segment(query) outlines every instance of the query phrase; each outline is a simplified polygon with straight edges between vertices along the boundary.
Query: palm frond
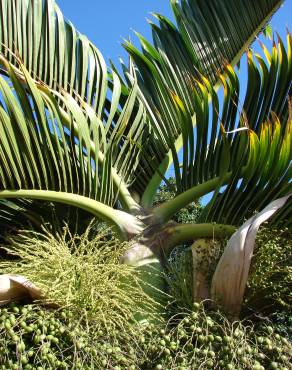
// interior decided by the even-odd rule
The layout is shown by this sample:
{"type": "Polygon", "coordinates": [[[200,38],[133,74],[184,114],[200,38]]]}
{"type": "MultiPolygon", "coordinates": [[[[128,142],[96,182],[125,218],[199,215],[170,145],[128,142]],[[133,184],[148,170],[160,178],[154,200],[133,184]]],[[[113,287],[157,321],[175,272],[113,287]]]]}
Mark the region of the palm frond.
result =
{"type": "Polygon", "coordinates": [[[143,205],[150,205],[158,185],[169,166],[173,161],[179,189],[184,189],[178,177],[179,159],[177,153],[185,141],[183,127],[196,124],[194,119],[183,123],[184,118],[177,102],[181,101],[188,116],[192,116],[196,113],[197,105],[197,95],[201,92],[196,83],[203,74],[213,85],[219,82],[219,77],[229,64],[234,65],[239,61],[240,57],[264,26],[282,2],[278,0],[245,1],[239,0],[234,1],[214,0],[207,1],[195,0],[171,1],[177,25],[172,24],[167,18],[155,13],[160,25],[151,23],[154,46],[142,36],[138,34],[141,46],[141,51],[126,41],[124,45],[134,62],[136,67],[135,71],[144,100],[150,116],[153,133],[153,138],[146,147],[144,157],[141,161],[133,188],[143,196],[143,205]]]}
{"type": "Polygon", "coordinates": [[[100,119],[103,117],[107,91],[107,67],[101,54],[87,38],[79,33],[69,21],[65,21],[61,12],[54,0],[41,0],[37,1],[27,0],[1,0],[0,4],[1,14],[0,41],[0,52],[14,65],[18,64],[18,56],[34,79],[42,82],[57,91],[65,90],[70,94],[78,97],[92,106],[100,119]]]}
{"type": "Polygon", "coordinates": [[[63,228],[65,223],[67,224],[71,231],[81,235],[89,224],[93,217],[92,215],[82,209],[63,204],[26,199],[4,199],[0,201],[0,241],[5,241],[7,236],[7,235],[16,234],[22,229],[31,230],[42,231],[44,225],[53,232],[60,232],[63,228]]]}
{"type": "MultiPolygon", "coordinates": [[[[286,50],[280,38],[277,47],[275,44],[271,53],[266,50],[267,62],[259,56],[249,52],[247,56],[248,61],[248,81],[243,105],[239,102],[240,88],[238,76],[231,66],[227,67],[225,73],[220,76],[222,82],[224,95],[222,104],[219,103],[219,97],[211,83],[204,76],[196,83],[201,93],[197,93],[195,101],[196,107],[194,116],[190,115],[179,97],[174,97],[175,103],[181,115],[179,122],[182,126],[183,148],[181,164],[174,163],[179,194],[172,204],[161,206],[154,210],[157,216],[167,220],[182,206],[195,199],[215,190],[213,197],[200,216],[199,222],[216,222],[236,225],[241,223],[245,217],[250,217],[254,211],[260,210],[272,200],[285,195],[291,190],[292,166],[292,127],[291,100],[292,62],[291,52],[292,38],[288,33],[286,50]],[[196,122],[193,130],[192,120],[196,122]]],[[[286,219],[291,218],[292,212],[291,205],[281,211],[286,219]]]]}
{"type": "MultiPolygon", "coordinates": [[[[37,83],[33,80],[23,64],[19,64],[17,73],[14,68],[5,58],[1,57],[0,62],[4,66],[9,79],[0,76],[0,189],[1,197],[14,198],[8,191],[42,190],[74,194],[94,200],[106,205],[112,206],[118,201],[123,201],[119,191],[126,184],[128,169],[123,177],[123,168],[115,167],[116,159],[119,154],[118,150],[128,150],[125,162],[132,160],[133,151],[138,151],[137,146],[132,143],[127,135],[128,111],[132,109],[131,103],[135,97],[135,87],[133,87],[129,100],[121,112],[116,132],[111,134],[112,141],[108,141],[104,126],[90,106],[83,102],[81,107],[67,92],[58,93],[42,83],[37,83]],[[62,107],[57,103],[62,101],[62,107]],[[123,134],[123,142],[120,142],[123,134]]],[[[136,133],[137,142],[141,139],[141,135],[136,133]]]]}
{"type": "MultiPolygon", "coordinates": [[[[226,131],[244,127],[248,128],[248,135],[249,149],[247,155],[244,151],[245,146],[242,142],[244,133],[234,133],[230,139],[230,162],[226,170],[233,173],[225,189],[218,188],[210,204],[202,215],[202,219],[219,222],[227,222],[233,224],[239,224],[243,219],[252,215],[254,211],[263,209],[270,201],[288,194],[291,189],[292,167],[292,118],[289,114],[291,103],[289,96],[291,92],[292,70],[291,48],[292,42],[291,35],[288,35],[287,53],[280,38],[278,42],[278,48],[274,45],[272,53],[267,55],[268,62],[264,62],[260,56],[256,55],[258,66],[254,61],[251,53],[248,54],[248,83],[244,105],[240,114],[238,107],[233,107],[232,100],[228,103],[235,112],[234,120],[228,119],[223,120],[226,131]]],[[[291,202],[289,201],[282,211],[281,220],[291,218],[292,214],[291,202]]],[[[226,84],[225,91],[225,96],[229,95],[226,84]]],[[[225,117],[232,117],[232,113],[223,115],[225,117]]],[[[219,159],[218,164],[223,161],[219,159]]]]}
{"type": "MultiPolygon", "coordinates": [[[[223,72],[224,68],[227,64],[235,65],[257,35],[260,32],[264,30],[267,23],[276,10],[277,10],[284,1],[267,0],[261,0],[257,1],[249,0],[245,1],[237,0],[230,2],[222,0],[212,0],[207,2],[202,0],[171,0],[173,10],[178,26],[179,33],[183,40],[189,56],[200,72],[214,85],[218,79],[218,74],[223,72]]],[[[163,37],[158,41],[158,45],[171,46],[167,42],[165,32],[162,31],[163,37]]],[[[160,28],[166,30],[168,26],[163,17],[158,16],[162,23],[160,28]]]]}
{"type": "MultiPolygon", "coordinates": [[[[54,0],[41,0],[37,1],[27,0],[0,0],[0,54],[18,69],[20,60],[34,80],[49,87],[54,92],[58,92],[54,96],[59,105],[67,116],[75,112],[74,122],[83,127],[75,127],[75,131],[82,130],[78,134],[82,142],[77,145],[75,154],[76,159],[82,150],[89,152],[90,142],[90,151],[94,151],[96,156],[104,149],[99,149],[99,139],[103,138],[111,148],[111,155],[102,159],[99,155],[99,162],[103,162],[104,180],[99,188],[104,190],[101,199],[106,203],[113,203],[113,192],[118,193],[124,192],[124,199],[132,199],[126,187],[133,181],[133,173],[138,164],[140,148],[139,143],[145,131],[145,113],[142,103],[137,100],[137,84],[132,78],[130,84],[122,86],[120,80],[114,71],[110,73],[100,52],[85,36],[79,33],[69,21],[65,20],[54,0]],[[88,126],[83,116],[79,116],[77,104],[85,111],[91,126],[90,131],[82,133],[84,126],[88,126]],[[114,191],[111,183],[107,183],[107,172],[113,173],[114,191]],[[104,134],[98,133],[102,125],[104,134]],[[90,136],[91,142],[87,141],[90,136]]],[[[53,118],[55,108],[54,104],[47,102],[46,108],[53,118]]],[[[6,65],[2,63],[1,74],[9,74],[6,65]]],[[[90,166],[90,161],[80,168],[81,175],[85,168],[90,166]]],[[[75,177],[69,171],[68,176],[69,183],[75,177]]],[[[47,169],[44,173],[44,182],[50,174],[47,169]]],[[[71,140],[70,136],[64,132],[66,140],[71,140]]],[[[25,86],[26,91],[30,91],[29,86],[25,86]]],[[[82,188],[90,185],[83,183],[82,188]]],[[[22,83],[27,83],[26,79],[22,79],[22,83]]],[[[134,203],[126,206],[131,208],[134,203]]]]}

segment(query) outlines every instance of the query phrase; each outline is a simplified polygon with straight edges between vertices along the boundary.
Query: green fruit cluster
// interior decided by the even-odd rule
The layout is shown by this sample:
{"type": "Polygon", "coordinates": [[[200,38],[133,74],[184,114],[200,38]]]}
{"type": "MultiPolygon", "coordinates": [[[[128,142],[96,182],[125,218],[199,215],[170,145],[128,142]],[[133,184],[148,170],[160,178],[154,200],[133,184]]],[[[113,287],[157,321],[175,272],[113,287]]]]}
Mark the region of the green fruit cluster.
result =
{"type": "Polygon", "coordinates": [[[281,310],[292,311],[292,298],[291,294],[292,278],[292,251],[291,247],[292,231],[287,228],[279,229],[274,229],[267,227],[261,227],[256,240],[256,245],[249,275],[247,290],[245,298],[245,306],[256,311],[269,313],[281,310]]]}
{"type": "Polygon", "coordinates": [[[0,308],[0,370],[17,370],[21,369],[46,370],[80,369],[85,370],[93,369],[132,370],[139,369],[136,365],[138,350],[134,347],[138,345],[131,334],[115,330],[111,330],[109,334],[107,328],[97,330],[93,323],[90,329],[85,320],[76,321],[75,315],[70,311],[65,309],[51,310],[35,305],[28,305],[15,304],[0,308]]]}
{"type": "Polygon", "coordinates": [[[212,370],[262,370],[269,369],[292,370],[291,360],[292,356],[291,332],[292,316],[278,316],[276,325],[267,324],[264,320],[255,324],[240,322],[231,323],[218,312],[205,311],[203,305],[195,304],[191,313],[177,315],[164,327],[148,323],[139,324],[133,323],[133,333],[112,329],[109,333],[106,327],[97,329],[92,322],[89,331],[87,322],[77,321],[69,310],[50,310],[34,305],[12,305],[0,309],[0,370],[28,369],[41,370],[65,369],[136,370],[189,370],[193,369],[212,370]]]}
{"type": "Polygon", "coordinates": [[[50,311],[34,305],[18,305],[14,304],[0,309],[0,369],[33,369],[37,370],[46,369],[71,369],[73,362],[75,367],[83,368],[82,364],[86,359],[86,353],[91,351],[86,338],[76,326],[70,323],[71,313],[65,310],[50,311]]]}
{"type": "Polygon", "coordinates": [[[257,327],[238,322],[231,324],[221,315],[215,312],[206,314],[202,306],[195,304],[194,311],[176,322],[171,323],[170,327],[166,330],[148,332],[149,341],[145,345],[144,350],[148,350],[148,358],[141,368],[146,369],[181,370],[200,369],[207,370],[222,369],[231,370],[260,370],[271,369],[292,370],[291,360],[292,356],[292,345],[288,338],[279,333],[274,326],[259,323],[257,327]]]}

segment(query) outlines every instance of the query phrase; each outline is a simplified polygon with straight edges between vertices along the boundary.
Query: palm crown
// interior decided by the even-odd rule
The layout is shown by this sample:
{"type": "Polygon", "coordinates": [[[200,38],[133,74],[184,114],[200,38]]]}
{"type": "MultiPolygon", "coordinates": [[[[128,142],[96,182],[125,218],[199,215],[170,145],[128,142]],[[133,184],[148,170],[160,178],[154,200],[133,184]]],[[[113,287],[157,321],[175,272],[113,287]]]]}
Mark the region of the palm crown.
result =
{"type": "MultiPolygon", "coordinates": [[[[129,66],[123,65],[123,76],[114,66],[108,69],[98,49],[69,22],[65,20],[54,0],[24,1],[1,0],[0,55],[1,70],[0,89],[2,99],[0,105],[0,198],[11,201],[1,203],[1,223],[11,222],[15,217],[15,209],[26,210],[28,216],[31,212],[31,204],[25,199],[55,202],[78,207],[116,226],[123,237],[130,238],[142,234],[144,239],[159,226],[159,230],[176,236],[167,240],[170,247],[186,239],[211,236],[215,226],[218,237],[232,234],[243,219],[266,206],[271,200],[288,194],[291,185],[292,133],[291,104],[289,98],[292,76],[291,38],[288,32],[286,46],[280,38],[274,44],[271,52],[264,48],[266,60],[248,50],[248,83],[243,104],[239,102],[240,83],[234,66],[239,62],[241,56],[283,1],[276,0],[218,1],[184,0],[171,2],[177,26],[161,15],[155,14],[158,24],[152,22],[153,44],[138,34],[141,50],[126,41],[124,45],[130,56],[129,66]],[[178,210],[209,192],[215,192],[199,219],[203,224],[177,228],[166,224],[178,210]],[[164,204],[152,208],[154,195],[172,162],[174,168],[178,195],[164,204]],[[217,92],[219,85],[224,87],[224,99],[221,105],[217,92]]],[[[277,218],[291,225],[291,200],[280,211],[277,218]]],[[[152,241],[147,248],[161,257],[160,249],[152,241]]],[[[144,250],[138,258],[148,256],[144,250]]]]}

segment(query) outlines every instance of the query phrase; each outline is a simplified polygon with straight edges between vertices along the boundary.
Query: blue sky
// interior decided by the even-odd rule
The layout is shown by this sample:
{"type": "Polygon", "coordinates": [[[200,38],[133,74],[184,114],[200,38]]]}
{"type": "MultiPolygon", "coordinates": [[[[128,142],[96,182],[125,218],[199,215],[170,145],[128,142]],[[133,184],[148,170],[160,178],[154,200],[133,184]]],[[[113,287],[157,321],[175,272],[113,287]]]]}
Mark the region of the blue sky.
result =
{"type": "MultiPolygon", "coordinates": [[[[134,30],[138,31],[149,39],[151,39],[150,29],[146,19],[151,19],[151,12],[158,12],[173,19],[169,0],[84,0],[80,1],[64,0],[56,0],[65,17],[71,21],[79,31],[87,36],[100,50],[107,61],[110,57],[116,63],[119,56],[125,57],[121,44],[122,39],[130,36],[133,41],[135,40],[134,30]]],[[[286,0],[284,4],[274,17],[272,21],[273,29],[284,35],[286,26],[291,28],[292,8],[292,0],[286,0]]]]}
{"type": "Polygon", "coordinates": [[[85,34],[101,51],[106,60],[110,58],[116,62],[118,57],[126,55],[123,50],[121,45],[122,39],[130,37],[135,40],[134,30],[139,31],[150,40],[150,28],[147,22],[146,18],[151,18],[151,12],[158,12],[169,17],[172,17],[171,9],[169,4],[169,0],[84,0],[80,1],[64,0],[56,0],[65,17],[69,19],[81,33],[85,34]]]}

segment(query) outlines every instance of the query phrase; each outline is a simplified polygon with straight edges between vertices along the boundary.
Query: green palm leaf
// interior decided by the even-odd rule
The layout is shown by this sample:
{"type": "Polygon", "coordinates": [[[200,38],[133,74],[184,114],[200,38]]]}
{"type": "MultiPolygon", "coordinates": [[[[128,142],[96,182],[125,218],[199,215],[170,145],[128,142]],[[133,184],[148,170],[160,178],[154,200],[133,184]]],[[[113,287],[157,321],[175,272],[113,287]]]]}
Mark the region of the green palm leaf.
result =
{"type": "MultiPolygon", "coordinates": [[[[0,176],[2,190],[31,189],[43,189],[77,193],[90,196],[94,199],[100,199],[99,188],[96,184],[94,167],[90,162],[90,126],[87,122],[87,118],[73,98],[69,94],[58,95],[69,113],[66,120],[51,91],[46,86],[36,84],[32,79],[24,66],[21,66],[28,93],[24,88],[19,77],[8,62],[1,59],[11,80],[12,87],[4,78],[0,77],[0,89],[3,100],[0,105],[1,129],[1,171],[0,176]]],[[[105,147],[106,143],[100,139],[99,142],[105,147]]],[[[96,134],[102,137],[100,128],[96,134]]],[[[109,176],[108,180],[112,181],[109,176]]]]}
{"type": "MultiPolygon", "coordinates": [[[[0,0],[1,17],[0,22],[0,54],[18,69],[20,60],[34,80],[42,83],[58,94],[53,95],[66,115],[70,112],[75,112],[75,126],[77,121],[80,126],[75,128],[82,141],[79,145],[79,152],[83,150],[88,152],[89,148],[83,147],[90,144],[92,149],[99,157],[99,161],[105,174],[104,180],[99,189],[104,189],[102,197],[105,203],[112,203],[120,191],[124,202],[128,199],[131,204],[126,204],[127,208],[134,206],[126,186],[133,181],[134,171],[138,164],[140,147],[139,142],[145,130],[145,112],[142,104],[138,101],[136,82],[132,79],[127,86],[123,85],[114,71],[111,75],[111,81],[107,66],[99,50],[84,36],[79,33],[70,22],[65,20],[54,0],[44,0],[32,1],[28,0],[14,1],[0,0]],[[104,139],[120,150],[112,150],[110,158],[100,155],[98,133],[100,126],[104,126],[104,139]],[[82,128],[86,125],[83,116],[78,117],[78,109],[76,104],[84,108],[92,126],[91,131],[86,133],[82,128]],[[114,185],[104,186],[107,182],[107,172],[112,172],[114,185]],[[91,139],[91,145],[88,139],[88,134],[91,139]],[[67,96],[66,102],[63,100],[67,96]]],[[[55,106],[48,102],[46,108],[54,115],[55,106]]],[[[5,64],[2,64],[1,74],[9,74],[5,64]]],[[[51,174],[43,167],[44,180],[51,174]]],[[[68,172],[68,182],[72,181],[72,173],[68,172]]],[[[81,174],[86,170],[81,161],[81,174]]],[[[83,184],[81,194],[86,188],[89,184],[83,184]]],[[[87,167],[91,164],[89,160],[87,167]]]]}
{"type": "MultiPolygon", "coordinates": [[[[136,114],[136,121],[131,128],[135,137],[136,143],[130,142],[128,125],[129,115],[133,109],[137,88],[134,83],[130,94],[115,126],[115,132],[111,132],[108,140],[103,123],[98,118],[91,107],[85,103],[80,104],[69,94],[65,90],[61,93],[54,91],[44,84],[36,83],[20,61],[17,70],[2,56],[0,62],[5,69],[9,79],[0,76],[0,94],[2,98],[0,106],[0,199],[7,199],[24,198],[58,202],[77,207],[118,225],[120,218],[118,211],[114,212],[112,208],[119,201],[126,207],[131,200],[133,205],[137,204],[131,199],[124,199],[123,187],[127,190],[127,177],[133,169],[124,169],[115,164],[120,151],[127,150],[127,155],[124,160],[127,165],[132,159],[132,155],[139,152],[139,142],[142,138],[141,134],[142,130],[138,131],[134,128],[144,115],[140,112],[136,114]]],[[[12,210],[20,203],[5,202],[1,214],[1,221],[12,219],[16,213],[12,210]]],[[[26,203],[21,202],[22,210],[26,207],[26,203]]],[[[28,212],[28,216],[32,216],[32,212],[28,212]]]]}
{"type": "MultiPolygon", "coordinates": [[[[201,82],[197,80],[197,92],[194,101],[196,105],[194,116],[190,115],[180,98],[174,95],[174,101],[181,116],[180,120],[183,142],[182,163],[176,169],[179,196],[167,205],[163,205],[154,210],[158,218],[168,219],[180,208],[197,198],[215,190],[213,197],[200,217],[200,222],[215,222],[239,225],[245,217],[249,217],[254,211],[262,209],[272,200],[288,194],[291,189],[292,152],[291,148],[292,138],[291,102],[289,96],[292,78],[291,35],[288,33],[286,50],[280,38],[270,54],[266,51],[267,63],[258,55],[248,54],[248,81],[243,106],[239,103],[240,86],[237,74],[231,66],[227,67],[224,75],[220,76],[224,92],[223,102],[219,105],[219,98],[214,88],[208,80],[201,76],[201,82]],[[193,130],[191,122],[196,122],[193,130]]],[[[290,200],[281,212],[287,219],[292,215],[290,200]]]]}
{"type": "MultiPolygon", "coordinates": [[[[183,122],[186,118],[177,103],[179,99],[188,115],[193,116],[198,108],[197,95],[202,92],[196,86],[196,80],[199,80],[201,75],[205,76],[213,86],[219,81],[219,76],[228,64],[236,64],[255,37],[263,28],[276,9],[281,5],[282,1],[276,0],[247,1],[237,0],[232,2],[223,0],[217,1],[186,0],[176,1],[171,1],[177,25],[176,26],[163,16],[155,14],[160,25],[151,23],[154,46],[138,34],[141,45],[142,52],[127,41],[124,46],[131,56],[136,66],[135,71],[143,97],[149,113],[154,134],[145,151],[144,157],[138,169],[140,176],[136,176],[136,180],[132,187],[142,196],[144,206],[150,205],[162,177],[172,162],[174,163],[179,191],[185,190],[185,184],[180,182],[178,174],[179,159],[177,153],[185,144],[184,126],[195,125],[196,121],[188,119],[188,122],[183,122]],[[174,101],[173,96],[179,97],[174,101]]],[[[202,143],[202,149],[206,151],[206,144],[202,143]]]]}
{"type": "MultiPolygon", "coordinates": [[[[225,65],[230,63],[234,65],[240,60],[241,56],[260,31],[264,30],[266,24],[274,13],[284,1],[268,1],[262,0],[256,1],[250,0],[244,1],[240,0],[236,0],[229,2],[222,0],[212,0],[207,2],[202,0],[171,0],[173,10],[178,26],[179,33],[183,40],[188,52],[188,56],[197,67],[199,71],[207,77],[212,84],[216,83],[218,79],[218,73],[222,72],[225,65]]],[[[167,22],[160,16],[162,24],[160,28],[167,29],[167,22]]],[[[164,33],[160,44],[167,46],[162,41],[166,39],[164,33]]]]}
{"type": "MultiPolygon", "coordinates": [[[[289,143],[291,131],[286,100],[291,84],[291,36],[288,35],[287,52],[280,39],[270,55],[266,50],[267,63],[257,56],[257,63],[248,55],[249,82],[243,108],[239,109],[239,80],[231,65],[237,62],[240,55],[282,2],[274,0],[248,1],[244,3],[238,0],[232,5],[222,0],[207,3],[199,0],[172,2],[177,28],[165,18],[157,15],[159,26],[152,24],[154,47],[139,35],[142,52],[126,42],[126,47],[132,58],[128,68],[124,66],[126,83],[114,68],[109,72],[99,51],[64,18],[53,0],[21,1],[0,0],[1,19],[0,36],[1,73],[9,77],[0,78],[0,91],[3,98],[0,104],[0,185],[2,197],[13,198],[18,189],[20,195],[28,197],[30,191],[44,191],[42,199],[51,201],[55,193],[63,193],[65,198],[76,195],[85,210],[93,210],[91,200],[99,203],[105,215],[112,206],[122,205],[127,211],[136,212],[140,209],[130,193],[138,193],[144,206],[150,206],[153,196],[170,163],[174,163],[178,194],[197,186],[212,183],[211,191],[216,189],[213,199],[202,217],[206,220],[219,221],[226,210],[225,222],[238,223],[249,200],[251,210],[262,207],[268,197],[276,197],[288,191],[290,177],[291,148],[289,143]],[[230,207],[236,207],[239,187],[247,200],[231,216],[230,207]],[[224,87],[224,103],[221,109],[215,85],[218,81],[224,87]],[[278,169],[272,177],[268,174],[275,165],[278,169]],[[242,11],[250,15],[245,19],[239,18],[242,11]],[[178,152],[181,147],[183,153],[181,162],[178,152]],[[271,145],[271,153],[266,150],[271,145]],[[220,190],[226,184],[225,191],[220,190]]],[[[12,203],[7,203],[5,210],[7,217],[13,213],[9,208],[12,203]]]]}
{"type": "Polygon", "coordinates": [[[104,115],[104,105],[106,100],[107,86],[107,67],[99,51],[90,43],[86,37],[78,33],[72,24],[65,20],[54,0],[42,0],[34,1],[26,0],[18,1],[0,0],[1,16],[0,39],[1,44],[0,49],[2,54],[13,64],[17,64],[16,55],[19,55],[30,74],[50,87],[59,91],[63,89],[72,95],[76,94],[94,108],[100,118],[104,115]]]}
{"type": "MultiPolygon", "coordinates": [[[[244,155],[244,147],[242,143],[242,134],[235,133],[230,140],[230,151],[231,161],[228,170],[234,174],[224,191],[214,196],[210,213],[206,212],[202,215],[202,219],[219,222],[227,221],[232,224],[239,224],[245,217],[249,217],[255,210],[261,210],[272,200],[285,195],[291,190],[292,164],[292,117],[288,113],[291,108],[291,103],[288,99],[292,78],[292,69],[291,48],[292,42],[291,35],[287,36],[287,53],[281,40],[278,41],[278,48],[274,45],[272,53],[267,55],[269,62],[265,62],[257,54],[258,66],[254,61],[251,53],[248,54],[248,83],[245,101],[240,114],[238,107],[233,107],[239,120],[226,119],[233,116],[228,113],[223,121],[226,130],[233,130],[237,127],[247,127],[250,147],[248,155],[244,155]]],[[[231,107],[233,102],[239,94],[238,90],[228,103],[231,107]]],[[[290,215],[292,210],[290,200],[290,215]]],[[[225,92],[226,97],[229,92],[225,92]]]]}

